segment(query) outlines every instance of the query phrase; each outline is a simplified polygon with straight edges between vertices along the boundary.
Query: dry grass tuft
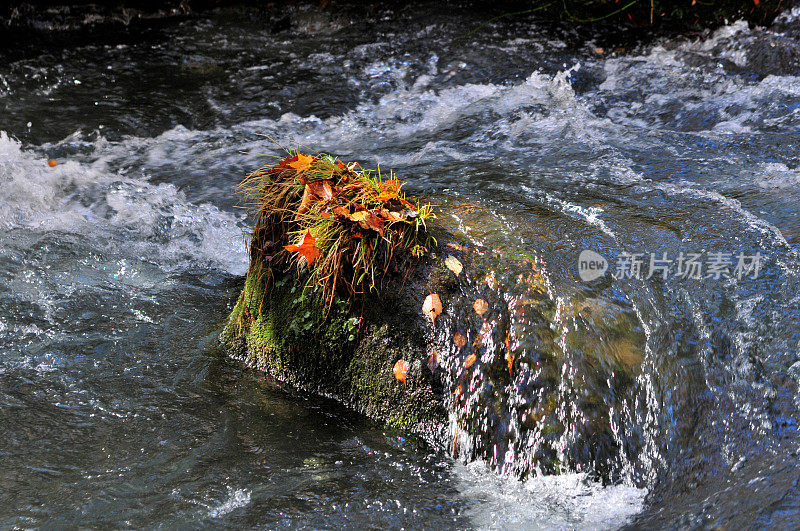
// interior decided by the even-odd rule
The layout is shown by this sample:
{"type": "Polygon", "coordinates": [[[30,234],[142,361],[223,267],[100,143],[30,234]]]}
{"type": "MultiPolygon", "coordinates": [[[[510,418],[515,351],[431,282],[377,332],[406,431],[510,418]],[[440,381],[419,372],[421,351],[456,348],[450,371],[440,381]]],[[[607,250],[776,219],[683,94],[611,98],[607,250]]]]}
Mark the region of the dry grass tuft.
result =
{"type": "Polygon", "coordinates": [[[392,173],[385,181],[380,172],[364,169],[357,163],[346,164],[326,154],[312,156],[290,151],[289,156],[272,166],[264,166],[249,174],[240,185],[240,189],[257,209],[257,221],[252,234],[251,261],[256,257],[271,270],[287,269],[293,266],[309,271],[308,287],[320,286],[323,300],[327,309],[337,293],[352,301],[355,296],[378,290],[382,281],[389,272],[402,270],[409,260],[422,256],[428,241],[424,223],[434,216],[430,205],[419,206],[408,201],[401,190],[402,184],[392,173]]]}

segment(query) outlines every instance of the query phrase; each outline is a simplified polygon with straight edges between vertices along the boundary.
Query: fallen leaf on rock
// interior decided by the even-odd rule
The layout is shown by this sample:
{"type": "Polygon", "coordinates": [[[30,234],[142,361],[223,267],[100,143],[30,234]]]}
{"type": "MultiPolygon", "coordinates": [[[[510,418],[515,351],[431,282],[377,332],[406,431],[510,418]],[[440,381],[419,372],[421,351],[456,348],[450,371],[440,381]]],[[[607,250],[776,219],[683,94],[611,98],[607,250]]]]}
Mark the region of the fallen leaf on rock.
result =
{"type": "Polygon", "coordinates": [[[427,365],[432,374],[435,371],[438,366],[438,353],[434,350],[432,349],[428,360],[427,365]]]}
{"type": "Polygon", "coordinates": [[[416,208],[413,204],[406,200],[401,198],[400,201],[402,205],[413,210],[416,210],[416,208]]]}
{"type": "Polygon", "coordinates": [[[489,307],[488,303],[483,299],[479,298],[474,302],[473,307],[474,310],[477,314],[482,316],[484,314],[488,311],[489,307]]]}
{"type": "Polygon", "coordinates": [[[306,171],[314,161],[314,157],[298,153],[297,160],[288,164],[291,167],[296,170],[298,174],[306,171]]]}
{"type": "Polygon", "coordinates": [[[296,252],[305,258],[309,267],[319,255],[319,251],[315,244],[316,239],[311,235],[310,231],[306,231],[304,237],[299,245],[290,245],[284,246],[287,251],[296,252]]]}
{"type": "Polygon", "coordinates": [[[381,208],[379,213],[381,217],[382,217],[388,221],[393,222],[400,222],[405,221],[405,214],[402,212],[396,212],[388,210],[385,208],[381,208]]]}
{"type": "Polygon", "coordinates": [[[396,192],[388,191],[384,191],[379,194],[377,198],[379,201],[386,202],[390,201],[393,199],[398,197],[397,193],[396,192]]]}
{"type": "Polygon", "coordinates": [[[483,345],[488,343],[491,339],[494,327],[489,321],[484,321],[482,326],[475,339],[474,344],[477,347],[483,346],[483,345]]]}
{"type": "Polygon", "coordinates": [[[511,333],[507,332],[505,342],[506,354],[506,358],[509,374],[511,376],[513,376],[513,364],[515,357],[511,350],[510,345],[510,334],[511,333]]]}
{"type": "Polygon", "coordinates": [[[456,332],[454,336],[454,342],[459,349],[464,347],[466,344],[466,339],[460,332],[456,332]]]}
{"type": "Polygon", "coordinates": [[[358,223],[362,228],[375,230],[377,232],[383,237],[384,222],[382,219],[370,211],[364,211],[365,213],[364,220],[358,223]]]}
{"type": "Polygon", "coordinates": [[[449,242],[446,245],[451,248],[462,252],[467,252],[467,248],[461,245],[455,243],[449,242]]]}
{"type": "Polygon", "coordinates": [[[477,357],[475,354],[471,354],[465,359],[463,364],[465,368],[469,368],[470,367],[474,364],[477,359],[477,357]]]}
{"type": "Polygon", "coordinates": [[[359,222],[363,222],[367,218],[368,212],[365,210],[361,210],[363,211],[359,211],[352,214],[348,214],[349,219],[352,221],[359,222]]]}
{"type": "Polygon", "coordinates": [[[313,195],[309,188],[306,184],[304,191],[300,204],[297,210],[296,218],[298,218],[309,210],[313,195]]]}
{"type": "Polygon", "coordinates": [[[462,271],[463,267],[461,263],[458,259],[453,256],[448,256],[444,262],[447,268],[451,270],[458,277],[462,271]]]}
{"type": "Polygon", "coordinates": [[[435,326],[435,318],[442,313],[443,309],[442,303],[438,294],[430,293],[426,298],[423,304],[422,311],[424,315],[430,319],[435,326]]]}
{"type": "Polygon", "coordinates": [[[394,366],[393,371],[394,377],[405,385],[406,381],[407,374],[410,367],[409,362],[401,359],[396,362],[394,366]]]}
{"type": "Polygon", "coordinates": [[[317,199],[325,201],[330,201],[333,197],[333,192],[331,182],[327,180],[318,181],[312,182],[306,185],[306,190],[308,191],[317,199]]]}
{"type": "Polygon", "coordinates": [[[344,207],[340,206],[337,206],[333,208],[333,214],[339,217],[345,218],[349,219],[351,215],[348,209],[344,207]]]}

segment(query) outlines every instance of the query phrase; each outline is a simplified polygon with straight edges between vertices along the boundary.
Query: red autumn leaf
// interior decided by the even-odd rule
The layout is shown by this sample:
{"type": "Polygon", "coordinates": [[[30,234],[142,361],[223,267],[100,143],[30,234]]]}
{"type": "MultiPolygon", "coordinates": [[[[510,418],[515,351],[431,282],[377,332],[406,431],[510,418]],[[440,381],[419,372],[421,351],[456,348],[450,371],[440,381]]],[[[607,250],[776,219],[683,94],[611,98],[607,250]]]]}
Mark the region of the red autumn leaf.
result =
{"type": "Polygon", "coordinates": [[[336,166],[342,169],[350,171],[353,171],[358,164],[357,162],[353,162],[348,165],[347,165],[341,161],[342,160],[337,159],[336,164],[336,166]]]}
{"type": "Polygon", "coordinates": [[[476,362],[477,358],[476,354],[471,354],[465,359],[463,364],[465,368],[469,368],[470,367],[476,362]]]}
{"type": "Polygon", "coordinates": [[[296,252],[306,259],[309,267],[313,263],[315,259],[319,257],[319,251],[315,244],[316,239],[311,235],[310,231],[306,231],[304,237],[299,245],[290,245],[284,246],[287,251],[296,252]]]}
{"type": "Polygon", "coordinates": [[[464,383],[460,383],[456,388],[453,394],[457,398],[461,396],[464,392],[465,385],[464,383]]]}
{"type": "Polygon", "coordinates": [[[406,381],[407,374],[410,367],[409,361],[402,360],[398,360],[395,364],[393,369],[393,373],[396,379],[401,382],[405,385],[406,381]]]}
{"type": "Polygon", "coordinates": [[[428,360],[427,365],[432,374],[435,371],[438,366],[438,353],[434,350],[432,349],[428,360]]]}
{"type": "Polygon", "coordinates": [[[297,160],[288,164],[291,167],[296,170],[298,174],[302,173],[309,169],[309,168],[315,159],[314,157],[298,153],[297,160]]]}
{"type": "Polygon", "coordinates": [[[269,170],[269,173],[279,173],[284,170],[290,167],[290,163],[297,161],[297,156],[289,156],[280,161],[279,163],[269,170]]]}
{"type": "MultiPolygon", "coordinates": [[[[322,181],[317,181],[305,184],[304,193],[297,211],[298,216],[304,214],[310,209],[310,205],[313,200],[317,200],[330,201],[333,197],[333,191],[329,180],[324,180],[322,181]]],[[[305,183],[305,181],[301,178],[301,182],[305,183]]]]}

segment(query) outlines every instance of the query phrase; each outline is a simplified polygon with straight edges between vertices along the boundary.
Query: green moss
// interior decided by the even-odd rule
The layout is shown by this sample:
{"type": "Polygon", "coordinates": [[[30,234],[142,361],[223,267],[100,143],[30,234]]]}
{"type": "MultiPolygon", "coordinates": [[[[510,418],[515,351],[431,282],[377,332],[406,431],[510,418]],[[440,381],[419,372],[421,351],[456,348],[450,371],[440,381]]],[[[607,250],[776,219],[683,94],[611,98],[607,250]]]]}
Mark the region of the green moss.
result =
{"type": "Polygon", "coordinates": [[[399,324],[388,322],[383,312],[364,310],[371,318],[362,325],[361,335],[358,330],[359,318],[344,300],[336,298],[326,314],[319,291],[304,288],[306,279],[290,274],[268,283],[261,267],[255,266],[249,273],[242,293],[221,336],[224,343],[232,348],[237,348],[248,363],[298,387],[336,397],[355,408],[394,427],[419,431],[444,420],[444,410],[418,360],[412,363],[405,385],[395,379],[392,370],[396,360],[408,358],[416,350],[403,338],[411,333],[398,328],[399,324]]]}

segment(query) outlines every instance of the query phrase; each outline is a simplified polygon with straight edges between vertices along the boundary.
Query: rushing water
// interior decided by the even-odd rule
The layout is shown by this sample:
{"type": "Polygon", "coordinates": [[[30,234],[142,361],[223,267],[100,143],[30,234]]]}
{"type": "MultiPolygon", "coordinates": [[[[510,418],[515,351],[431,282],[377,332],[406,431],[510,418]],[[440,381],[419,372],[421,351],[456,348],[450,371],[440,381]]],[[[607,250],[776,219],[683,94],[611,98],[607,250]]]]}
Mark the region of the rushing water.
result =
{"type": "Polygon", "coordinates": [[[732,23],[704,42],[666,41],[618,54],[514,19],[495,22],[468,36],[482,19],[467,13],[431,12],[429,6],[367,17],[310,13],[295,15],[291,29],[283,30],[260,19],[222,16],[185,20],[116,39],[70,47],[34,45],[0,51],[0,421],[0,527],[50,524],[121,527],[167,525],[518,527],[617,527],[629,522],[694,526],[733,522],[762,525],[789,523],[800,511],[797,423],[797,380],[800,375],[800,213],[800,78],[798,14],[787,15],[769,32],[732,23]],[[560,476],[531,477],[525,482],[494,474],[483,462],[461,463],[325,401],[293,392],[219,355],[213,346],[248,264],[242,234],[248,224],[231,191],[244,174],[278,152],[269,140],[254,133],[398,170],[414,192],[436,201],[470,201],[491,212],[495,222],[477,229],[456,215],[470,238],[494,248],[534,253],[545,265],[560,303],[577,294],[597,298],[634,316],[646,346],[631,408],[616,413],[620,439],[636,438],[635,450],[616,456],[617,482],[602,487],[583,466],[560,476]],[[580,282],[576,266],[581,249],[594,249],[613,262],[624,252],[760,253],[766,257],[758,279],[627,279],[600,285],[580,282]]]}

